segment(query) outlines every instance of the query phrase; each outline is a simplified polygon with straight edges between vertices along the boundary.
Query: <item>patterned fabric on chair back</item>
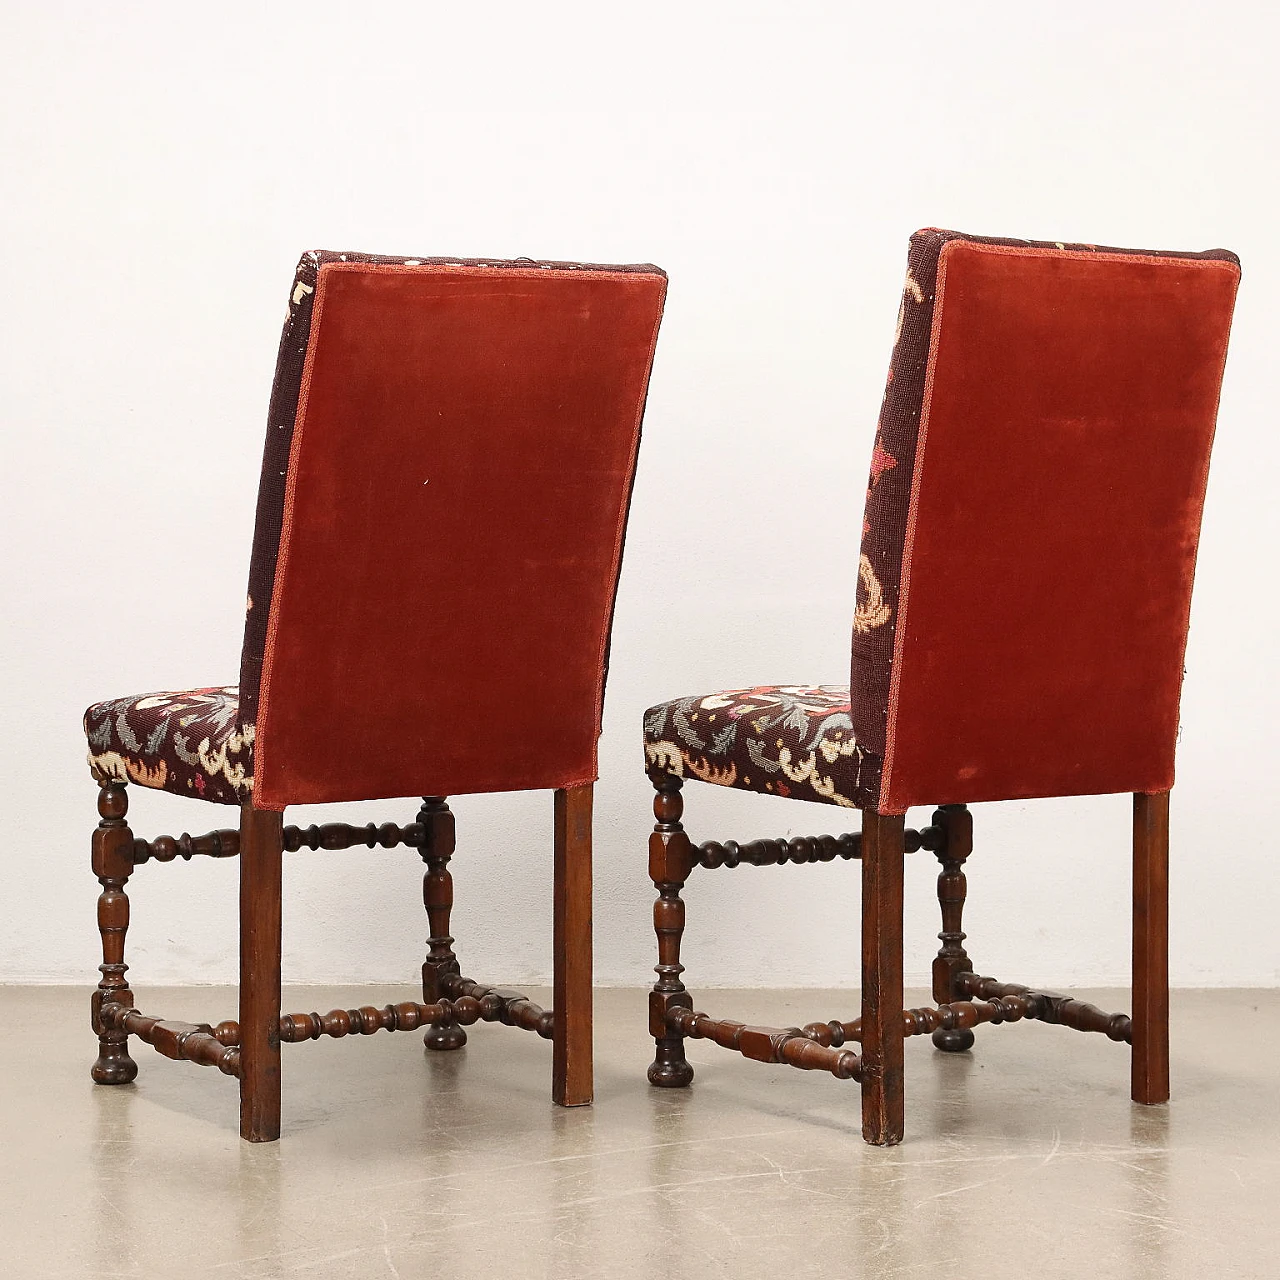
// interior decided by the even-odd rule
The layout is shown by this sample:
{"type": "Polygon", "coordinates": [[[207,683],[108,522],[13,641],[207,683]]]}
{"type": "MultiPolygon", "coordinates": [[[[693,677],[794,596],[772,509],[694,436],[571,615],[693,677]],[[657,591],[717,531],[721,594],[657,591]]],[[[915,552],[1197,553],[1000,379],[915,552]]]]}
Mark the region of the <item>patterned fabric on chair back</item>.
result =
{"type": "Polygon", "coordinates": [[[303,256],[294,285],[273,390],[252,560],[241,681],[241,722],[254,739],[254,804],[275,810],[296,803],[573,786],[593,780],[612,612],[647,383],[667,282],[658,268],[391,258],[315,253],[303,256]]]}
{"type": "Polygon", "coordinates": [[[898,337],[872,461],[853,647],[852,713],[859,744],[884,757],[880,812],[897,813],[914,804],[1163,789],[1171,787],[1186,632],[1206,477],[1239,267],[1231,253],[1169,254],[984,239],[931,229],[913,236],[898,337]]]}

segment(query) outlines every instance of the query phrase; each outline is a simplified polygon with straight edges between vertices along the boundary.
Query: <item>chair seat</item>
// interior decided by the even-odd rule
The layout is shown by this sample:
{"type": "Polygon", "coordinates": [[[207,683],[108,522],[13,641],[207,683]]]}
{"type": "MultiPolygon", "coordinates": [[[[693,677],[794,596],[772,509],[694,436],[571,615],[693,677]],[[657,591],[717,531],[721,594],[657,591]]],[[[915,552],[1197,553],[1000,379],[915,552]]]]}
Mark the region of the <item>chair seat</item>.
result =
{"type": "Polygon", "coordinates": [[[89,747],[88,763],[96,778],[110,778],[219,803],[239,804],[250,799],[253,783],[253,730],[242,731],[239,721],[239,691],[237,685],[138,695],[93,704],[83,716],[89,747]]]}
{"type": "Polygon", "coordinates": [[[717,785],[849,807],[874,806],[878,800],[881,758],[857,745],[850,716],[849,685],[763,685],[676,699],[650,708],[644,716],[645,749],[650,771],[692,778],[717,785]]]}

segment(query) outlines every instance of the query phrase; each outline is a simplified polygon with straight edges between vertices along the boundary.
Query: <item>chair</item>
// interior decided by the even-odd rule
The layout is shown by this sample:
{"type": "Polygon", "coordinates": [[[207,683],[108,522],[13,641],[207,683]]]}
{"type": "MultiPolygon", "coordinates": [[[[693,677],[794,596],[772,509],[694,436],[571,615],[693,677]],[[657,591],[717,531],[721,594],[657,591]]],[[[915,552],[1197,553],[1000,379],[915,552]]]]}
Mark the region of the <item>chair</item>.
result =
{"type": "Polygon", "coordinates": [[[280,1043],[424,1027],[429,1050],[456,1050],[477,1018],[531,1030],[553,1042],[553,1100],[568,1107],[592,1101],[591,844],[592,792],[614,600],[646,391],[667,282],[657,267],[399,258],[323,252],[303,255],[292,287],[273,388],[252,552],[239,685],[121,698],[91,706],[84,719],[101,820],[92,840],[104,961],[91,1012],[100,1047],[92,1078],[111,1086],[135,1079],[131,1034],[168,1057],[213,1066],[240,1081],[242,1137],[258,1143],[280,1136],[280,1043]],[[359,846],[413,847],[426,863],[424,894],[431,935],[422,971],[423,1002],[281,1016],[281,851],[359,846]],[[554,1010],[462,977],[449,932],[454,824],[447,795],[554,788],[554,1010]],[[240,993],[238,1021],[195,1025],[164,1020],[135,1010],[123,955],[130,912],[125,883],[140,863],[240,855],[240,993]],[[239,808],[239,827],[195,837],[136,839],[127,824],[127,783],[239,808]],[[415,822],[285,827],[286,805],[422,795],[415,822]]]}
{"type": "Polygon", "coordinates": [[[941,1051],[968,1050],[975,1025],[1036,1018],[1132,1044],[1132,1098],[1148,1105],[1168,1100],[1167,876],[1169,801],[1194,560],[1239,263],[1230,252],[1155,253],[991,239],[929,228],[913,236],[894,352],[871,462],[853,624],[849,685],[763,685],[671,700],[646,712],[643,734],[657,822],[649,843],[659,961],[649,1020],[657,1051],[648,1079],[663,1088],[690,1084],[685,1039],[707,1039],[747,1057],[860,1080],[864,1139],[884,1146],[904,1136],[904,1039],[928,1031],[941,1051]],[[1133,792],[1133,1015],[1109,1014],[1062,995],[979,976],[966,952],[961,924],[975,801],[1133,792]],[[693,869],[828,861],[860,858],[863,896],[861,1018],[780,1029],[744,1025],[697,1012],[681,978],[682,890],[693,869]],[[861,810],[860,834],[693,845],[682,825],[684,779],[861,810]],[[942,946],[932,967],[934,1007],[903,1010],[903,855],[922,848],[938,856],[942,946]],[[938,805],[928,826],[908,830],[904,814],[918,804],[938,805]]]}

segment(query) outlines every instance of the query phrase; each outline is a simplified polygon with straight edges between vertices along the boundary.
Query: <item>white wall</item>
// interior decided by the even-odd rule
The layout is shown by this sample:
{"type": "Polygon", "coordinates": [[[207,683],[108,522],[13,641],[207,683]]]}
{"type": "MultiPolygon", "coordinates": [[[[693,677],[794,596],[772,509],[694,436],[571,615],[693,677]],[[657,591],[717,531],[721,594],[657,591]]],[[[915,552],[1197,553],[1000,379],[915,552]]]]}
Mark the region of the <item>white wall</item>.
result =
{"type": "MultiPolygon", "coordinates": [[[[928,223],[990,234],[1239,252],[1245,266],[1208,505],[1186,683],[1174,836],[1173,979],[1182,984],[1275,984],[1278,870],[1270,832],[1278,767],[1275,398],[1277,19],[1260,5],[1123,5],[917,4],[190,5],[7,5],[0,19],[0,373],[3,379],[4,902],[0,979],[90,982],[98,956],[87,845],[95,790],[84,767],[79,714],[92,699],[235,679],[259,453],[278,330],[294,260],[303,247],[659,262],[673,281],[656,365],[617,617],[597,808],[597,967],[602,983],[644,983],[653,964],[644,848],[650,798],[637,739],[641,710],[661,698],[749,682],[846,680],[862,493],[910,231],[928,223]]],[[[1113,797],[980,807],[967,922],[979,967],[1009,979],[1100,983],[1127,979],[1128,799],[1113,797]]],[[[857,984],[858,871],[848,865],[700,874],[689,891],[692,983],[857,984]]],[[[289,857],[285,976],[294,981],[411,980],[421,955],[420,865],[407,850],[289,857]]],[[[549,970],[549,795],[458,799],[457,932],[468,972],[505,982],[545,978],[549,970]]],[[[138,871],[129,955],[138,983],[228,980],[235,975],[235,864],[206,861],[138,871]]],[[[841,811],[689,785],[687,814],[694,839],[839,830],[841,811]]],[[[233,811],[134,790],[135,830],[147,834],[230,823],[233,811]]],[[[937,929],[930,864],[909,866],[908,980],[923,980],[937,929]]],[[[352,820],[412,817],[409,802],[328,812],[352,820]]]]}

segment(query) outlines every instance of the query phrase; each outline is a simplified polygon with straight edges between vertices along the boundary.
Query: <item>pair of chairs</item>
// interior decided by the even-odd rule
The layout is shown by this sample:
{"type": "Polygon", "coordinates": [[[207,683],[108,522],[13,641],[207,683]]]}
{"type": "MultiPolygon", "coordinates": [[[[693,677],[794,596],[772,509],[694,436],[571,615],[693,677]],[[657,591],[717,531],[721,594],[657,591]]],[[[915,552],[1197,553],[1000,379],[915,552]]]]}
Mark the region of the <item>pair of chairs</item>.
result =
{"type": "MultiPolygon", "coordinates": [[[[429,1050],[458,1049],[475,1020],[503,1022],[552,1040],[554,1102],[570,1107],[591,1102],[591,810],[613,608],[647,386],[667,285],[657,267],[306,254],[294,279],[272,396],[253,548],[239,686],[121,698],[91,706],[84,719],[101,820],[92,840],[104,964],[92,1008],[99,1084],[134,1080],[129,1038],[239,1079],[243,1138],[265,1142],[279,1137],[281,1043],[423,1027],[429,1050]],[[417,849],[430,930],[419,1002],[296,1015],[280,1011],[282,853],[361,845],[417,849]],[[462,976],[450,932],[454,827],[448,795],[526,789],[554,790],[554,1008],[462,976]],[[129,878],[140,864],[195,856],[240,857],[240,1017],[214,1025],[169,1022],[135,1009],[125,961],[129,878]],[[239,828],[145,841],[128,827],[127,783],[240,807],[239,828]],[[422,795],[413,823],[286,827],[287,805],[422,795]]],[[[969,1049],[975,1025],[1038,1018],[1132,1043],[1132,1097],[1153,1104],[1168,1099],[1167,887],[1168,809],[1189,604],[1209,455],[1239,269],[1234,255],[1142,252],[997,240],[929,229],[913,237],[889,380],[872,455],[855,600],[849,685],[759,686],[676,699],[645,713],[644,742],[657,822],[649,848],[659,960],[650,1009],[654,1085],[689,1085],[684,1040],[703,1037],[749,1057],[861,1081],[864,1137],[882,1146],[902,1139],[904,1041],[926,1031],[943,1051],[969,1049]],[[978,975],[965,951],[961,917],[974,802],[1110,792],[1134,793],[1134,1009],[1131,1017],[978,975]],[[754,1027],[697,1012],[681,978],[682,888],[694,868],[834,860],[860,859],[863,887],[861,1017],[789,1028],[754,1027]],[[684,779],[862,810],[859,834],[694,845],[681,824],[684,779]],[[933,969],[934,1008],[902,1008],[903,856],[923,847],[940,858],[941,947],[933,969]],[[908,808],[937,804],[929,826],[907,829],[908,808]]]]}

